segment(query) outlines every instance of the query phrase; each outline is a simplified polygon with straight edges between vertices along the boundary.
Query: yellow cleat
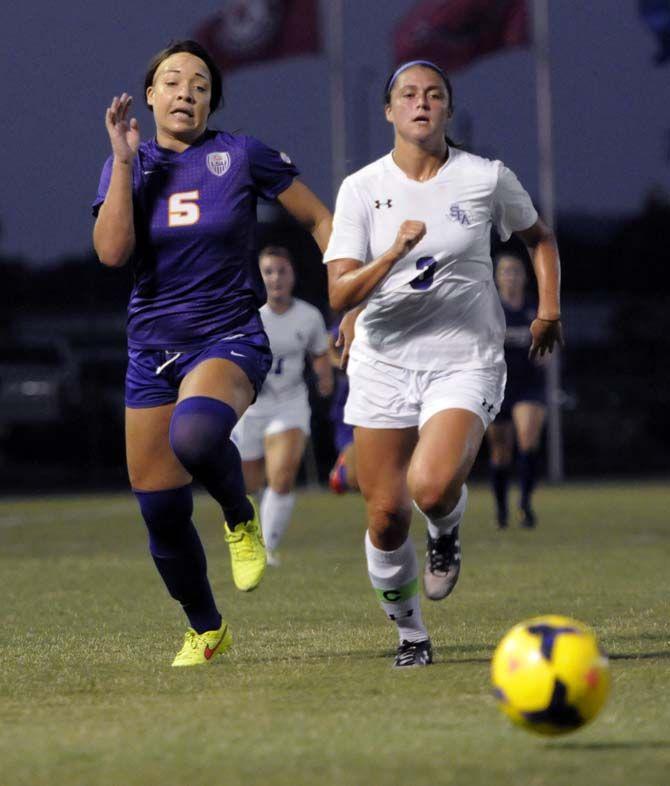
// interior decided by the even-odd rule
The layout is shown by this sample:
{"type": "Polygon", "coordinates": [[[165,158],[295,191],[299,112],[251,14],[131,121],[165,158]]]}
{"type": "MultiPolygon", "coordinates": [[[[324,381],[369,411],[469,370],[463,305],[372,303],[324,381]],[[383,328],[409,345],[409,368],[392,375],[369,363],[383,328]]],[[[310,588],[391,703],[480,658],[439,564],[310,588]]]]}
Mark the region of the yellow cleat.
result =
{"type": "Polygon", "coordinates": [[[225,539],[230,549],[233,578],[236,587],[242,591],[251,591],[258,586],[264,574],[267,560],[265,546],[262,535],[258,511],[251,497],[249,497],[255,515],[252,520],[237,525],[232,532],[224,521],[225,539]]]}
{"type": "Polygon", "coordinates": [[[221,627],[217,630],[208,631],[198,634],[192,627],[187,630],[182,648],[177,654],[172,664],[173,667],[193,666],[213,663],[215,657],[224,653],[231,647],[233,640],[232,634],[227,623],[222,620],[221,627]]]}

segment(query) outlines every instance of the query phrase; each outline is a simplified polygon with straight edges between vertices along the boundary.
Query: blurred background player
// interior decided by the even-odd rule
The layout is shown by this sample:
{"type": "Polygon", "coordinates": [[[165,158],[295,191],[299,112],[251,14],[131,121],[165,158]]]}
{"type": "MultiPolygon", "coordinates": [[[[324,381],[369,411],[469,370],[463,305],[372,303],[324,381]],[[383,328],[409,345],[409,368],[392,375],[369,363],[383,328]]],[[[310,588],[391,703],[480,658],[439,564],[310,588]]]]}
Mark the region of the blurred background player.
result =
{"type": "Polygon", "coordinates": [[[499,413],[488,429],[487,436],[489,446],[491,483],[495,499],[497,524],[500,529],[508,527],[508,487],[516,443],[518,480],[520,489],[519,520],[522,527],[533,528],[536,523],[536,517],[531,505],[531,498],[535,483],[537,453],[545,420],[545,359],[540,357],[528,358],[531,341],[530,326],[535,316],[537,304],[528,297],[526,290],[527,278],[525,264],[521,258],[511,253],[498,255],[495,271],[495,279],[506,320],[505,344],[504,348],[507,367],[507,380],[504,399],[499,413]]]}
{"type": "Polygon", "coordinates": [[[349,384],[345,369],[342,363],[343,350],[340,339],[340,328],[339,324],[333,327],[330,332],[330,347],[329,351],[334,373],[335,382],[330,414],[333,430],[334,445],[337,453],[337,459],[329,475],[329,487],[335,494],[342,494],[348,491],[358,491],[355,464],[355,451],[353,427],[344,421],[344,411],[349,391],[349,384]]]}
{"type": "Polygon", "coordinates": [[[259,265],[267,294],[267,303],[259,310],[273,355],[273,363],[258,398],[239,421],[233,433],[233,438],[240,451],[247,493],[257,493],[267,483],[261,497],[260,516],[269,565],[279,565],[278,547],[289,523],[295,503],[295,483],[310,432],[310,412],[307,387],[304,380],[306,352],[310,355],[318,393],[327,398],[333,391],[333,373],[328,352],[328,334],[323,317],[317,308],[293,296],[295,277],[291,256],[284,247],[267,246],[259,254],[259,265]]]}
{"type": "Polygon", "coordinates": [[[138,123],[130,114],[132,98],[125,93],[113,99],[104,116],[112,152],[104,166],[93,208],[96,219],[92,240],[99,260],[109,267],[121,267],[131,260],[134,283],[128,308],[128,364],[126,378],[126,447],[129,478],[148,531],[150,553],[169,593],[182,605],[190,626],[172,666],[192,666],[209,663],[232,645],[232,634],[217,608],[208,578],[205,553],[193,520],[192,478],[198,480],[221,506],[235,585],[244,592],[256,588],[264,574],[266,559],[257,513],[245,490],[239,452],[229,438],[233,427],[259,391],[273,359],[259,313],[261,301],[250,277],[250,241],[255,230],[257,198],[276,200],[312,234],[319,247],[324,248],[331,230],[331,214],[306,186],[295,180],[299,172],[288,157],[249,136],[208,129],[208,119],[221,103],[221,77],[212,57],[200,44],[187,40],[172,44],[153,58],[145,75],[145,99],[155,121],[155,137],[141,143],[138,123]]]}
{"type": "Polygon", "coordinates": [[[538,281],[539,305],[532,327],[532,354],[548,352],[561,340],[559,293],[559,259],[554,235],[539,218],[527,193],[507,166],[458,150],[444,133],[453,111],[452,87],[445,73],[432,62],[417,60],[400,65],[388,79],[384,93],[385,117],[394,126],[394,148],[389,154],[345,178],[339,190],[331,238],[326,253],[331,307],[338,312],[366,304],[356,321],[348,368],[350,390],[345,412],[346,421],[355,426],[356,468],[368,515],[365,548],[369,578],[386,615],[394,623],[400,640],[394,662],[395,667],[425,666],[432,662],[432,647],[419,605],[417,556],[409,535],[413,500],[427,525],[427,549],[423,577],[425,595],[435,601],[451,593],[459,576],[461,561],[459,528],[467,502],[466,482],[486,429],[499,410],[505,388],[504,317],[493,281],[489,231],[493,224],[504,241],[515,232],[530,250],[538,281]]]}

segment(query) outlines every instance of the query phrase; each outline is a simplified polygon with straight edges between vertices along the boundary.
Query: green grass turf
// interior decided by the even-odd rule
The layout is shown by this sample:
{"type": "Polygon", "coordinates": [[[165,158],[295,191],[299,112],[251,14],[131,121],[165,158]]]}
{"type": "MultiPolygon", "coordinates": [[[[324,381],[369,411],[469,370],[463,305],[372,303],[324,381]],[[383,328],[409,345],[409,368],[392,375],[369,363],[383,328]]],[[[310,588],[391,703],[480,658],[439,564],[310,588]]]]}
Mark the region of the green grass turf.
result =
{"type": "MultiPolygon", "coordinates": [[[[144,532],[130,494],[5,501],[0,504],[0,785],[59,786],[305,784],[581,786],[670,784],[670,635],[668,592],[670,493],[658,484],[607,485],[540,489],[537,495],[539,530],[498,532],[491,526],[492,504],[486,488],[473,488],[462,536],[465,563],[456,593],[443,603],[423,603],[436,654],[434,667],[400,672],[390,669],[396,634],[378,607],[367,580],[362,545],[362,502],[357,495],[339,499],[316,491],[301,494],[283,549],[284,566],[268,572],[260,590],[247,595],[234,591],[215,504],[202,495],[196,499],[196,516],[207,550],[214,591],[235,635],[235,647],[214,666],[184,670],[169,668],[186,626],[180,612],[163,588],[146,551],[144,532]],[[565,738],[540,738],[513,727],[497,710],[488,685],[489,658],[497,641],[515,621],[549,611],[573,616],[592,624],[612,657],[613,689],[609,703],[591,726],[565,738]]],[[[415,519],[412,535],[421,549],[421,528],[415,519]]]]}

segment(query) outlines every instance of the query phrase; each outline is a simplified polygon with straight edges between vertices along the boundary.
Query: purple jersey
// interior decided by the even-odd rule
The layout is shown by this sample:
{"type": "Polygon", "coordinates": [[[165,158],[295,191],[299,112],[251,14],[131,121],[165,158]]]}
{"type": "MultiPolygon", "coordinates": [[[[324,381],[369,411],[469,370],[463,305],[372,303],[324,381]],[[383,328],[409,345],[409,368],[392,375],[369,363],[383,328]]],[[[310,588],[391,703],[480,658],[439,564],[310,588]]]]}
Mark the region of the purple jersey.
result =
{"type": "MultiPolygon", "coordinates": [[[[256,198],[274,199],[288,187],[299,173],[287,157],[252,137],[208,130],[182,154],[159,147],[155,140],[142,143],[133,163],[133,200],[136,246],[132,261],[134,282],[128,309],[128,343],[131,348],[179,350],[201,345],[224,334],[230,335],[253,320],[262,301],[254,283],[252,267],[255,263],[256,198]]],[[[104,165],[93,209],[95,216],[105,197],[110,183],[112,156],[104,165]]]]}

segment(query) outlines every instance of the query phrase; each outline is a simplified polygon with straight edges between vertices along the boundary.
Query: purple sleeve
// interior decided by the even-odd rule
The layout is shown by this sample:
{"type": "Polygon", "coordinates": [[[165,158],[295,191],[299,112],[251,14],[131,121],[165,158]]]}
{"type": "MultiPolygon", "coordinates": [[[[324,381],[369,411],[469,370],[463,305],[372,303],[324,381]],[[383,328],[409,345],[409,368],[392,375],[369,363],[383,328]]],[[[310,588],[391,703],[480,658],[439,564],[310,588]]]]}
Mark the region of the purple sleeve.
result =
{"type": "Polygon", "coordinates": [[[258,195],[269,200],[273,200],[290,186],[294,178],[299,175],[299,171],[286,154],[272,149],[253,137],[246,137],[246,144],[251,177],[258,195]]]}
{"type": "MultiPolygon", "coordinates": [[[[103,166],[100,178],[96,197],[92,204],[92,210],[93,216],[97,217],[100,208],[105,199],[110,184],[113,160],[113,156],[110,155],[103,166]]],[[[140,177],[138,157],[136,156],[133,162],[133,197],[137,193],[140,181],[140,177]]]]}
{"type": "Polygon", "coordinates": [[[110,183],[111,177],[112,163],[113,157],[109,156],[104,165],[101,173],[96,197],[92,204],[92,212],[95,217],[97,217],[99,209],[104,201],[110,183]]]}

